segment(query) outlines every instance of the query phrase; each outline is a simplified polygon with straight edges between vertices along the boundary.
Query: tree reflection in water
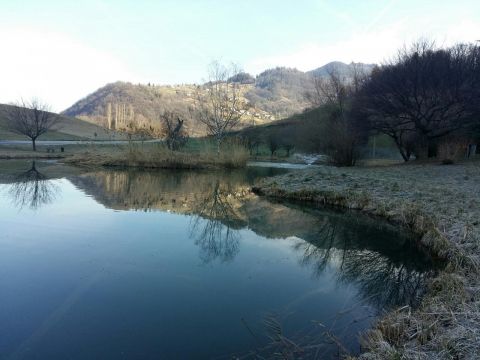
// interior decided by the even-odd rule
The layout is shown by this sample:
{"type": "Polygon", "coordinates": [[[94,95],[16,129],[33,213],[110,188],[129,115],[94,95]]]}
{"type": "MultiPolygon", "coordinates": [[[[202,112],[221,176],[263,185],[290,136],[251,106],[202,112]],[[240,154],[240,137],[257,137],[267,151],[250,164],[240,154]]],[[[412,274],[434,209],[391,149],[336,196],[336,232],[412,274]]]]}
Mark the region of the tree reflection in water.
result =
{"type": "Polygon", "coordinates": [[[20,174],[15,177],[15,182],[11,184],[8,191],[14,205],[21,209],[27,206],[31,209],[35,210],[54,201],[59,190],[58,186],[57,186],[42,173],[37,170],[35,161],[33,161],[30,169],[20,174]]]}
{"type": "Polygon", "coordinates": [[[195,208],[190,230],[191,237],[195,239],[195,244],[200,247],[200,256],[203,262],[207,263],[217,259],[225,262],[233,260],[239,251],[239,232],[235,228],[237,215],[234,208],[229,200],[232,192],[230,188],[222,183],[218,180],[214,182],[212,190],[195,208]]]}
{"type": "Polygon", "coordinates": [[[435,272],[431,257],[415,247],[411,238],[403,238],[392,230],[387,228],[381,228],[371,229],[355,220],[354,216],[345,215],[342,217],[326,216],[319,219],[319,223],[315,230],[315,236],[312,241],[296,241],[294,248],[301,253],[300,261],[303,265],[311,267],[315,276],[320,276],[329,265],[335,266],[337,279],[344,284],[354,284],[359,288],[362,299],[369,299],[369,303],[374,303],[378,309],[390,308],[397,305],[405,305],[416,306],[423,293],[426,281],[435,272]],[[390,249],[386,250],[386,242],[390,249]],[[373,239],[383,237],[376,241],[373,239]]]}
{"type": "Polygon", "coordinates": [[[270,239],[283,239],[292,238],[291,243],[297,254],[301,264],[311,270],[314,277],[332,276],[335,282],[354,288],[348,307],[325,321],[325,325],[312,323],[294,334],[284,333],[283,324],[291,319],[288,309],[276,316],[264,319],[270,343],[248,354],[247,358],[272,358],[272,354],[282,354],[283,358],[316,358],[328,358],[330,354],[344,353],[357,346],[356,329],[367,328],[372,317],[386,308],[395,306],[414,305],[418,302],[430,274],[434,272],[434,264],[423,252],[413,246],[410,238],[401,234],[393,227],[357,214],[342,213],[271,202],[242,191],[250,182],[243,172],[221,173],[182,171],[97,171],[72,178],[72,182],[106,206],[114,209],[171,211],[191,216],[189,233],[199,250],[201,260],[207,263],[216,260],[225,262],[232,261],[240,250],[240,229],[247,227],[260,236],[270,239]]]}
{"type": "Polygon", "coordinates": [[[285,358],[292,359],[334,359],[344,357],[359,350],[350,346],[357,334],[350,329],[361,321],[368,321],[388,308],[417,305],[426,286],[426,282],[434,273],[439,264],[435,264],[431,258],[413,245],[413,239],[395,234],[391,228],[371,225],[346,214],[339,216],[332,214],[319,217],[316,226],[312,227],[312,233],[307,241],[296,239],[293,247],[300,255],[300,263],[311,268],[315,277],[320,277],[330,266],[335,268],[334,274],[339,283],[354,286],[359,292],[353,304],[333,314],[330,323],[322,324],[312,320],[312,324],[293,334],[286,334],[282,325],[288,321],[289,313],[265,316],[264,325],[269,340],[265,345],[239,357],[246,359],[264,358],[269,359],[285,358]]]}
{"type": "Polygon", "coordinates": [[[321,276],[329,266],[335,266],[338,280],[345,283],[352,283],[359,287],[363,297],[375,301],[380,308],[402,304],[415,304],[422,292],[423,286],[433,267],[427,256],[411,245],[411,239],[401,234],[393,226],[384,226],[381,222],[356,214],[341,213],[270,202],[261,198],[236,196],[249,182],[246,173],[240,172],[224,173],[216,172],[168,171],[97,171],[70,179],[74,183],[103,204],[114,209],[159,210],[192,215],[189,232],[195,244],[199,246],[202,260],[208,262],[218,259],[229,262],[239,253],[240,239],[239,229],[247,227],[259,235],[269,238],[280,238],[297,237],[294,247],[299,254],[301,263],[311,269],[314,276],[321,276]]]}

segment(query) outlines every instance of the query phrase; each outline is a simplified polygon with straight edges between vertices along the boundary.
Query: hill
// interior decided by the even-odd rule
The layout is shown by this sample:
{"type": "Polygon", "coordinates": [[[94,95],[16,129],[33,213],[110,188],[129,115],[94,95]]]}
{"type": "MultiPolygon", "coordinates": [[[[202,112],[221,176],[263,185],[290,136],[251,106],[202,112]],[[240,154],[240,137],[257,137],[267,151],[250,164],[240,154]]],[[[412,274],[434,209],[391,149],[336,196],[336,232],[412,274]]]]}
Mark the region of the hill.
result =
{"type": "Polygon", "coordinates": [[[347,77],[347,78],[351,76],[354,69],[361,73],[370,73],[376,65],[374,64],[354,63],[346,64],[338,61],[334,61],[327,64],[319,68],[307,72],[307,74],[317,76],[328,76],[329,73],[334,70],[342,77],[347,77]]]}
{"type": "MultiPolygon", "coordinates": [[[[159,121],[158,115],[165,110],[174,110],[182,115],[185,120],[185,128],[191,136],[200,136],[206,133],[205,126],[191,118],[191,109],[195,100],[196,91],[206,91],[202,86],[193,84],[187,85],[162,86],[137,84],[122,82],[116,82],[104,86],[73,105],[61,114],[72,116],[107,127],[109,115],[114,123],[116,119],[122,123],[133,121],[140,124],[159,121]]],[[[257,108],[250,107],[243,120],[247,124],[268,122],[274,120],[270,114],[257,108]]],[[[248,84],[239,84],[241,98],[245,102],[245,93],[254,85],[248,84]]]]}
{"type": "MultiPolygon", "coordinates": [[[[205,127],[190,116],[196,92],[206,91],[202,85],[192,84],[173,85],[135,84],[124,82],[114,82],[106,85],[80,100],[64,111],[63,115],[74,117],[105,127],[116,119],[125,122],[141,123],[158,121],[158,114],[165,110],[174,110],[185,117],[185,127],[191,136],[201,136],[205,134],[205,127]]],[[[296,69],[281,67],[267,70],[254,77],[247,73],[242,73],[229,80],[236,82],[240,88],[241,101],[248,105],[248,109],[243,118],[243,127],[266,124],[276,120],[282,119],[303,111],[310,106],[304,94],[312,89],[314,76],[327,76],[332,69],[336,69],[343,76],[348,77],[355,67],[367,72],[371,71],[374,65],[364,64],[346,64],[339,62],[333,62],[308,72],[303,72],[296,69]]]]}
{"type": "MultiPolygon", "coordinates": [[[[39,140],[69,140],[92,139],[105,140],[121,136],[121,135],[111,131],[109,131],[97,125],[76,118],[55,114],[60,119],[53,130],[48,132],[40,137],[39,140]]],[[[8,109],[11,105],[0,104],[0,140],[26,140],[26,137],[9,131],[6,125],[6,120],[8,119],[9,113],[8,109]]]]}

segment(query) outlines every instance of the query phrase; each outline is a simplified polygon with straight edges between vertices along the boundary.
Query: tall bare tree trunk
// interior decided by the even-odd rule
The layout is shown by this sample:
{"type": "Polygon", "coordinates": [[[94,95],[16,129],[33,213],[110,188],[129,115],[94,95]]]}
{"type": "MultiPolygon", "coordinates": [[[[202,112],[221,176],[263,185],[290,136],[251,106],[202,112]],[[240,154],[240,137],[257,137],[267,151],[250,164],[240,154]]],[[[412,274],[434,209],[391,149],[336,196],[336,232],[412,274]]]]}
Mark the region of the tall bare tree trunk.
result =
{"type": "Polygon", "coordinates": [[[112,107],[110,101],[107,105],[107,126],[110,131],[112,127],[112,107]]]}
{"type": "Polygon", "coordinates": [[[119,128],[119,106],[117,102],[115,105],[115,130],[118,130],[119,128]]]}
{"type": "Polygon", "coordinates": [[[216,141],[217,149],[217,154],[218,158],[220,156],[220,152],[221,138],[217,137],[216,141]]]}

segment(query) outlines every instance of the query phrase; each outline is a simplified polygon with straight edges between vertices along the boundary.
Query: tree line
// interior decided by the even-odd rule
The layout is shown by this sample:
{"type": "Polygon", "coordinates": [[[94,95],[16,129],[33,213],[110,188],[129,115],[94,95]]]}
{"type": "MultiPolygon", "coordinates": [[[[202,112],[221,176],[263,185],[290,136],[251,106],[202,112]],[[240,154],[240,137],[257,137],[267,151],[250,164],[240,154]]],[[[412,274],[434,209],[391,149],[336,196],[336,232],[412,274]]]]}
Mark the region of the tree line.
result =
{"type": "MultiPolygon", "coordinates": [[[[475,144],[480,136],[480,46],[473,44],[462,44],[441,48],[428,41],[419,41],[411,46],[402,48],[395,57],[367,73],[364,68],[354,66],[351,75],[331,68],[326,76],[314,77],[313,86],[304,96],[317,111],[318,120],[299,125],[296,136],[287,130],[271,131],[262,137],[256,134],[255,127],[245,138],[250,149],[257,147],[260,141],[267,145],[273,155],[279,147],[283,147],[288,153],[302,141],[302,146],[313,152],[320,152],[329,156],[334,164],[353,167],[359,158],[360,150],[372,135],[383,134],[390,137],[404,160],[423,159],[437,155],[446,148],[462,151],[470,144],[475,144]]],[[[238,80],[246,77],[238,67],[212,63],[209,69],[209,77],[196,94],[187,114],[179,114],[173,111],[164,111],[158,115],[158,127],[131,127],[130,132],[165,139],[170,150],[178,150],[187,140],[188,132],[184,125],[187,118],[195,119],[204,126],[209,136],[215,140],[219,153],[221,142],[234,130],[238,129],[243,115],[248,105],[242,100],[238,80]]],[[[48,111],[48,106],[37,101],[12,106],[8,128],[31,138],[34,150],[36,138],[56,126],[59,119],[48,111]]],[[[445,157],[452,155],[452,151],[441,155],[445,157]]]]}
{"type": "Polygon", "coordinates": [[[401,49],[395,57],[381,66],[376,66],[370,74],[355,72],[347,79],[342,79],[333,69],[328,77],[315,80],[315,90],[309,94],[310,101],[317,106],[321,106],[328,115],[321,138],[324,151],[332,157],[334,163],[341,165],[354,165],[359,155],[358,148],[373,134],[384,134],[391,138],[405,162],[411,159],[424,159],[437,155],[443,145],[455,142],[457,146],[466,151],[468,144],[473,144],[478,141],[480,129],[480,46],[472,44],[459,44],[446,48],[437,48],[433,42],[422,41],[401,49]]]}

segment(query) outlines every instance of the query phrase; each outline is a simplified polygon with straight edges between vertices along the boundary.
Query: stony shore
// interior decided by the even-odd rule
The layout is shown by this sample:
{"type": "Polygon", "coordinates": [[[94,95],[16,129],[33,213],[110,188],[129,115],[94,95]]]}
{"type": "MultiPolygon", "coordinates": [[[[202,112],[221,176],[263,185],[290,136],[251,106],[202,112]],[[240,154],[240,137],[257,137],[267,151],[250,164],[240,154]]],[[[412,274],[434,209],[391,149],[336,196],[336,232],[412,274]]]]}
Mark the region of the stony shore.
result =
{"type": "Polygon", "coordinates": [[[419,235],[419,245],[427,248],[433,256],[447,259],[447,266],[430,283],[421,305],[415,310],[407,306],[394,310],[383,317],[369,333],[364,335],[362,341],[366,351],[360,357],[366,359],[480,359],[480,162],[476,161],[454,165],[414,164],[384,167],[344,168],[323,167],[304,170],[262,180],[252,188],[256,193],[270,197],[298,200],[359,210],[408,227],[419,235]]]}

